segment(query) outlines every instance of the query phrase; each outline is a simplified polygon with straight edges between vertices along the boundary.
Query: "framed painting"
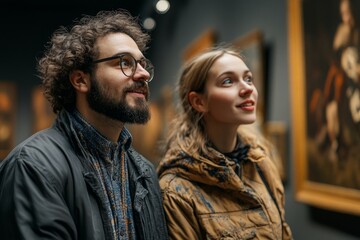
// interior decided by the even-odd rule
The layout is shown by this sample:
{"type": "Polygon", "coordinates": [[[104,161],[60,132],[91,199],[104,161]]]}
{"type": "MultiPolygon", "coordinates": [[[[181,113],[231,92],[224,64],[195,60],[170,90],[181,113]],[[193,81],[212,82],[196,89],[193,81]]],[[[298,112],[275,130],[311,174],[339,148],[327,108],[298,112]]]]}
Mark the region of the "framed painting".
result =
{"type": "Polygon", "coordinates": [[[15,128],[14,130],[15,122],[16,100],[16,93],[15,84],[10,82],[0,82],[0,161],[4,159],[12,149],[14,146],[14,142],[15,128]]]}
{"type": "Polygon", "coordinates": [[[282,180],[284,183],[287,179],[287,162],[286,160],[288,159],[287,154],[288,145],[287,142],[287,135],[288,131],[285,123],[284,122],[276,121],[268,121],[265,125],[265,136],[268,141],[272,144],[271,148],[274,156],[272,158],[274,161],[276,166],[279,171],[282,180]]]}
{"type": "Polygon", "coordinates": [[[159,98],[154,100],[149,103],[149,107],[151,118],[147,123],[143,125],[139,124],[128,124],[127,127],[133,136],[132,140],[133,147],[140,153],[153,163],[157,167],[162,156],[162,152],[165,138],[167,134],[170,122],[171,122],[175,115],[175,109],[173,93],[171,85],[164,85],[161,90],[159,98]]]}
{"type": "Polygon", "coordinates": [[[34,133],[49,127],[51,126],[56,116],[52,109],[50,104],[49,102],[45,97],[41,86],[38,86],[33,89],[32,94],[32,99],[33,121],[33,131],[34,133]]]}
{"type": "Polygon", "coordinates": [[[183,61],[186,61],[192,58],[203,51],[209,48],[213,47],[213,46],[216,41],[216,34],[214,30],[212,29],[208,29],[203,32],[195,39],[191,42],[186,47],[183,52],[183,61]]]}
{"type": "Polygon", "coordinates": [[[295,196],[297,200],[320,208],[351,214],[360,215],[360,102],[360,61],[359,56],[360,42],[360,1],[344,0],[328,0],[324,10],[324,1],[318,0],[288,0],[290,69],[292,112],[292,125],[293,145],[295,164],[295,196]]]}
{"type": "Polygon", "coordinates": [[[260,30],[254,30],[240,37],[234,41],[232,43],[235,48],[238,49],[245,59],[244,59],[250,70],[252,71],[255,82],[254,83],[257,90],[259,94],[257,106],[257,115],[256,126],[259,130],[264,131],[264,125],[266,113],[265,110],[265,103],[266,95],[265,91],[264,64],[264,52],[263,35],[260,30]]]}

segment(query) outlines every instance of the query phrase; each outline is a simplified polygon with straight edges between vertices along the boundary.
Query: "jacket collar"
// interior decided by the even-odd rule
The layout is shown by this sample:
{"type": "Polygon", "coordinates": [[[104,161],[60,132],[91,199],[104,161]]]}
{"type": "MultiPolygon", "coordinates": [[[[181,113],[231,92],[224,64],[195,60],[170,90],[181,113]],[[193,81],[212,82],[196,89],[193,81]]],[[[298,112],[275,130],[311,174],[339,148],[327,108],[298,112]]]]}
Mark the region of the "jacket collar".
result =
{"type": "Polygon", "coordinates": [[[244,158],[237,161],[232,160],[224,154],[209,146],[209,150],[214,157],[204,156],[197,153],[189,154],[184,153],[179,147],[170,149],[166,154],[164,158],[159,164],[158,171],[160,176],[170,173],[175,174],[191,181],[197,182],[208,185],[213,185],[225,189],[236,189],[238,190],[243,188],[244,184],[238,174],[239,174],[235,169],[243,164],[251,162],[255,163],[263,161],[266,157],[264,149],[260,145],[253,141],[249,141],[246,137],[240,136],[239,138],[245,146],[249,145],[246,156],[242,154],[237,156],[244,158]]]}

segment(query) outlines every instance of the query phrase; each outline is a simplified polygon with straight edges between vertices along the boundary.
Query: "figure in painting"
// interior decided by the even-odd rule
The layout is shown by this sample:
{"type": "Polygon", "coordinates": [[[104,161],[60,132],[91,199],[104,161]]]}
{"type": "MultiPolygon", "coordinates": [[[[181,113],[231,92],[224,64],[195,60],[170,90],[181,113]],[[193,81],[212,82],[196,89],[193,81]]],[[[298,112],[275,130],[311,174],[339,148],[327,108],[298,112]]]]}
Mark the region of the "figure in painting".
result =
{"type": "Polygon", "coordinates": [[[360,33],[355,16],[353,3],[349,0],[340,0],[339,7],[341,21],[337,28],[334,36],[333,45],[334,57],[328,70],[324,87],[321,91],[318,89],[314,91],[310,104],[310,112],[318,116],[319,123],[323,126],[320,130],[317,136],[317,140],[318,146],[329,145],[328,157],[332,162],[339,163],[348,157],[349,152],[348,148],[355,143],[360,141],[360,89],[359,85],[360,71],[359,51],[360,47],[360,33]],[[324,112],[318,110],[323,108],[324,112]]]}

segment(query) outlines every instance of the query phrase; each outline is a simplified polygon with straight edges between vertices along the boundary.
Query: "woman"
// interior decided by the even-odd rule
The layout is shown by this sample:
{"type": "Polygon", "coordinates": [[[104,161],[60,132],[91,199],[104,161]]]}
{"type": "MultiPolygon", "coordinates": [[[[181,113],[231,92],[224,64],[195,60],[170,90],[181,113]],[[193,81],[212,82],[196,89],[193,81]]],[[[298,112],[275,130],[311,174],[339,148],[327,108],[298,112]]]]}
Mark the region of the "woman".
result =
{"type": "Polygon", "coordinates": [[[269,157],[268,151],[260,142],[255,135],[245,130],[239,130],[240,125],[253,123],[256,119],[257,90],[254,85],[252,74],[238,53],[226,47],[220,47],[205,52],[186,64],[182,71],[178,85],[179,94],[182,110],[173,123],[166,147],[166,153],[158,168],[168,227],[171,239],[291,239],[291,232],[284,219],[284,190],[277,170],[269,157]]]}

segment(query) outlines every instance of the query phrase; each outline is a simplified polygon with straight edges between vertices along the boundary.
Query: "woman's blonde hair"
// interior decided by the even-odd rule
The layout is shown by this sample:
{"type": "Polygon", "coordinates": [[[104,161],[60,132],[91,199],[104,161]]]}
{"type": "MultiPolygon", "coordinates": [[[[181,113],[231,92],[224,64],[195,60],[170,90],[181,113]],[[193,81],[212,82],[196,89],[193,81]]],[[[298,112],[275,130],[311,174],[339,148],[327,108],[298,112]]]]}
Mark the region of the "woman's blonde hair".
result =
{"type": "Polygon", "coordinates": [[[205,87],[209,72],[215,61],[225,54],[233,55],[243,59],[240,53],[228,45],[221,45],[210,49],[196,56],[192,59],[185,63],[180,73],[177,85],[177,89],[179,98],[179,102],[177,114],[171,125],[165,147],[165,152],[171,147],[178,147],[183,151],[189,155],[196,153],[211,155],[206,146],[207,138],[204,127],[203,114],[195,110],[190,103],[188,97],[189,93],[193,91],[200,93],[204,93],[205,87]]]}

